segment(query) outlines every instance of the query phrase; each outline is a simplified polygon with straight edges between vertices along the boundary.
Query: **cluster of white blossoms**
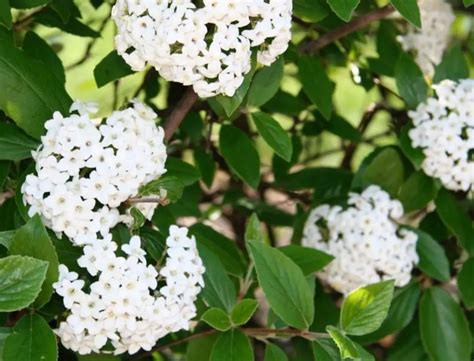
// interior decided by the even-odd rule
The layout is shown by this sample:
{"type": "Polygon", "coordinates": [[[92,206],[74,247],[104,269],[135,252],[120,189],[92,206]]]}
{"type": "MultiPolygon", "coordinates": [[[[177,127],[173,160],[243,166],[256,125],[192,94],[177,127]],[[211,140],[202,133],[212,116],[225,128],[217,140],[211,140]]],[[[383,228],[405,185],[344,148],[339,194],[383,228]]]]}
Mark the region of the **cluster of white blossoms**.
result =
{"type": "Polygon", "coordinates": [[[402,46],[405,51],[412,51],[415,53],[416,61],[422,70],[424,74],[431,75],[434,73],[435,66],[440,63],[444,52],[449,43],[451,26],[455,19],[451,5],[444,0],[421,0],[419,4],[422,26],[420,30],[411,24],[406,34],[398,38],[402,46]]]}
{"type": "MultiPolygon", "coordinates": [[[[42,138],[42,144],[33,155],[36,162],[36,175],[28,175],[22,187],[22,191],[25,203],[30,204],[29,215],[39,214],[46,225],[58,234],[66,234],[75,245],[87,244],[96,239],[98,234],[106,236],[111,228],[120,222],[130,222],[130,214],[120,214],[119,207],[130,198],[137,195],[140,187],[159,177],[165,173],[166,149],[163,142],[165,132],[155,124],[156,115],[151,109],[136,101],[132,107],[114,112],[102,123],[97,125],[91,118],[92,109],[76,101],[71,108],[71,114],[64,118],[59,112],[55,112],[52,119],[46,122],[47,133],[42,138]]],[[[157,203],[137,205],[147,218],[151,218],[157,203]]]]}
{"type": "Polygon", "coordinates": [[[370,186],[360,194],[350,193],[347,207],[323,205],[316,208],[311,212],[305,226],[302,244],[325,252],[336,257],[318,276],[339,292],[346,294],[357,288],[385,280],[394,279],[396,285],[400,287],[405,285],[410,281],[413,265],[418,263],[418,256],[416,250],[417,235],[405,229],[399,229],[397,222],[403,215],[403,207],[399,201],[390,199],[390,195],[377,186],[370,186]]]}
{"type": "Polygon", "coordinates": [[[410,111],[409,115],[415,127],[408,132],[413,146],[422,148],[425,156],[422,166],[425,173],[440,180],[445,187],[451,190],[469,191],[474,185],[474,79],[465,79],[458,82],[447,80],[433,86],[436,92],[436,97],[432,97],[417,107],[416,111],[410,111]]]}
{"type": "Polygon", "coordinates": [[[243,82],[245,76],[251,69],[252,50],[257,50],[257,61],[264,65],[269,65],[287,49],[291,36],[292,0],[204,0],[200,1],[184,0],[117,0],[111,14],[118,28],[118,34],[115,39],[117,51],[134,70],[143,70],[147,63],[155,67],[166,80],[193,86],[197,94],[202,97],[210,97],[218,94],[233,95],[243,82]]]}
{"type": "Polygon", "coordinates": [[[61,322],[56,332],[65,347],[81,354],[98,353],[112,345],[116,355],[126,352],[133,354],[142,349],[150,351],[159,339],[172,332],[189,329],[190,322],[196,315],[195,301],[204,284],[202,276],[205,270],[197,251],[195,238],[187,235],[188,229],[171,226],[169,236],[166,241],[166,264],[158,271],[152,266],[146,264],[145,253],[140,244],[140,238],[136,236],[132,237],[129,244],[121,245],[122,256],[118,256],[117,244],[109,236],[84,247],[84,254],[78,261],[79,265],[97,280],[89,285],[79,278],[77,273],[69,271],[66,266],[60,265],[60,279],[54,285],[56,292],[63,297],[63,302],[69,313],[65,321],[61,322]]]}

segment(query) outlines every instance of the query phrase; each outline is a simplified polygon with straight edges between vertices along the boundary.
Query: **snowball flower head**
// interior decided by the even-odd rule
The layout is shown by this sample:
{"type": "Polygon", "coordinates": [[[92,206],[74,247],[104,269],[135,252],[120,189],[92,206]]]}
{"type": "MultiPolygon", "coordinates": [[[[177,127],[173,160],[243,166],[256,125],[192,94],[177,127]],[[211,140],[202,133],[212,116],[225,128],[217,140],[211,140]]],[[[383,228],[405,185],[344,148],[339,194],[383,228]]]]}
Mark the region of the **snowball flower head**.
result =
{"type": "Polygon", "coordinates": [[[252,50],[256,50],[258,63],[269,65],[275,61],[277,57],[286,51],[291,37],[292,0],[205,0],[201,1],[183,0],[118,0],[112,10],[112,16],[118,28],[118,34],[115,39],[117,51],[134,70],[143,70],[147,63],[156,68],[166,80],[193,86],[197,94],[202,97],[210,97],[218,94],[233,95],[243,82],[245,76],[251,69],[252,50]]]}
{"type": "Polygon", "coordinates": [[[84,247],[84,256],[79,259],[78,264],[96,278],[87,288],[84,281],[78,279],[77,273],[69,272],[66,266],[60,265],[60,278],[54,285],[55,291],[63,298],[63,302],[68,311],[67,319],[60,323],[56,333],[65,347],[81,354],[100,353],[106,345],[111,344],[115,354],[128,353],[133,354],[142,349],[150,351],[159,339],[172,332],[189,329],[191,320],[197,315],[194,303],[204,284],[202,276],[205,270],[198,254],[194,237],[189,237],[186,228],[171,226],[169,236],[166,241],[166,260],[164,266],[160,269],[147,265],[139,236],[132,237],[129,244],[122,245],[123,255],[117,255],[117,244],[108,237],[84,247]],[[163,285],[158,286],[157,277],[163,280],[163,285]]]}
{"type": "MultiPolygon", "coordinates": [[[[54,113],[53,118],[45,123],[47,132],[42,138],[42,143],[33,156],[36,161],[36,174],[28,175],[22,187],[22,191],[25,203],[30,205],[29,216],[39,214],[45,224],[59,235],[65,233],[76,246],[89,243],[99,235],[106,236],[111,228],[121,221],[129,221],[129,215],[119,213],[119,206],[128,199],[137,195],[141,186],[165,174],[166,149],[163,142],[165,132],[155,124],[156,114],[149,108],[137,102],[131,107],[112,113],[105,121],[98,125],[93,122],[90,112],[97,108],[92,104],[76,102],[71,107],[72,114],[64,118],[59,112],[54,113]]],[[[150,218],[154,210],[147,204],[139,207],[150,218]]]]}
{"type": "Polygon", "coordinates": [[[451,25],[454,22],[455,18],[451,5],[444,0],[421,0],[419,4],[422,26],[420,30],[411,24],[406,34],[398,38],[402,46],[405,51],[412,51],[415,53],[416,61],[422,70],[424,74],[433,75],[435,66],[440,63],[444,52],[449,43],[451,25]]]}
{"type": "Polygon", "coordinates": [[[410,111],[409,115],[413,122],[414,128],[409,131],[409,136],[414,147],[422,148],[425,158],[422,163],[422,167],[425,173],[432,177],[438,178],[447,189],[458,191],[468,191],[473,189],[474,179],[474,80],[465,79],[458,82],[445,80],[433,87],[436,93],[435,97],[429,98],[426,102],[419,105],[415,111],[410,111]]]}
{"type": "Polygon", "coordinates": [[[400,229],[395,221],[403,216],[403,207],[399,201],[390,199],[390,195],[377,186],[370,186],[360,194],[350,193],[347,209],[337,206],[322,205],[312,210],[305,225],[302,244],[325,252],[334,256],[334,260],[319,274],[320,278],[341,293],[346,294],[357,288],[382,281],[391,279],[395,280],[396,286],[402,287],[410,281],[412,268],[418,261],[416,250],[417,237],[415,233],[404,229],[400,229]]]}

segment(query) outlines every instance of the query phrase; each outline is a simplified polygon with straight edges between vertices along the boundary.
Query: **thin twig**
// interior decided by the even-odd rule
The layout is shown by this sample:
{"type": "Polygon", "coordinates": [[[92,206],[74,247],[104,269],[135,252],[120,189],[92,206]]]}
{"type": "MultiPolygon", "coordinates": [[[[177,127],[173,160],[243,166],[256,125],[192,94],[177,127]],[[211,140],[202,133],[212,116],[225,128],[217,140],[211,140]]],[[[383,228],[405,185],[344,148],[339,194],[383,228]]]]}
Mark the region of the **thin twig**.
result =
{"type": "Polygon", "coordinates": [[[198,99],[198,95],[194,91],[192,87],[189,87],[184,94],[168,118],[164,128],[165,130],[165,140],[168,141],[170,140],[175,132],[179,127],[181,123],[198,99]]]}
{"type": "Polygon", "coordinates": [[[323,35],[316,40],[305,43],[299,48],[304,53],[313,53],[338,40],[369,25],[371,23],[382,19],[388,16],[394,12],[394,8],[389,5],[384,7],[380,8],[361,16],[342,26],[334,30],[323,35]]]}

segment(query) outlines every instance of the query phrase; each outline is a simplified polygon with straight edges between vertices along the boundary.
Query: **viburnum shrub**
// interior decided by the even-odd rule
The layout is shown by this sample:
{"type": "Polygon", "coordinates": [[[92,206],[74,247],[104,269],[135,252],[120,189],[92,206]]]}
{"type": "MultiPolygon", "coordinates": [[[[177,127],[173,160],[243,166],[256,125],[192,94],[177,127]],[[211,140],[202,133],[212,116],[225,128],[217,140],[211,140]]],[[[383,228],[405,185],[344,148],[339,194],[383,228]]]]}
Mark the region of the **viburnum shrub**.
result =
{"type": "Polygon", "coordinates": [[[0,361],[345,361],[473,361],[474,297],[474,101],[473,0],[0,0],[0,361]]]}

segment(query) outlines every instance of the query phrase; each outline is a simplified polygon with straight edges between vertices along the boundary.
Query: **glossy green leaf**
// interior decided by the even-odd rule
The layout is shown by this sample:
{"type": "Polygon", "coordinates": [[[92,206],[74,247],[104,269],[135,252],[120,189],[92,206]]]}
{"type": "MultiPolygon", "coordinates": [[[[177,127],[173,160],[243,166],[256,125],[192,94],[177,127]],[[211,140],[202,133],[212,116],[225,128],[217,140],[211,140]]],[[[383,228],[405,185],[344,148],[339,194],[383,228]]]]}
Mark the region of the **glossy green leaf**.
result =
{"type": "Polygon", "coordinates": [[[349,334],[354,335],[363,335],[374,331],[378,329],[387,316],[388,312],[393,296],[394,286],[394,282],[390,280],[374,284],[354,290],[346,297],[342,305],[340,323],[343,330],[349,334]]]}
{"type": "Polygon", "coordinates": [[[140,188],[139,192],[139,196],[143,197],[152,195],[161,196],[166,199],[172,202],[176,202],[182,197],[184,186],[183,182],[179,178],[175,176],[170,176],[166,174],[165,175],[147,184],[140,188]]]}
{"type": "Polygon", "coordinates": [[[251,240],[262,242],[265,242],[265,237],[262,228],[262,226],[257,216],[254,212],[249,219],[247,224],[246,226],[245,235],[244,237],[247,242],[251,240]]]}
{"type": "Polygon", "coordinates": [[[433,79],[433,83],[436,84],[446,79],[452,80],[456,81],[462,79],[469,78],[469,66],[466,59],[463,51],[460,46],[455,46],[445,53],[441,62],[435,69],[435,74],[433,79]]]}
{"type": "Polygon", "coordinates": [[[28,9],[43,5],[48,3],[52,0],[10,0],[10,3],[11,7],[19,9],[28,9]]]}
{"type": "Polygon", "coordinates": [[[4,26],[8,29],[10,29],[12,25],[12,18],[9,0],[0,0],[0,25],[4,26]]]}
{"type": "Polygon", "coordinates": [[[96,83],[99,88],[109,83],[127,76],[134,73],[130,67],[120,55],[114,50],[104,57],[100,62],[94,69],[94,76],[96,83]]]}
{"type": "Polygon", "coordinates": [[[409,159],[416,169],[420,169],[422,163],[425,158],[422,148],[414,148],[411,143],[411,139],[409,137],[408,133],[411,128],[410,125],[405,125],[401,130],[399,140],[401,149],[404,155],[409,159]]]}
{"type": "Polygon", "coordinates": [[[166,167],[167,171],[166,176],[170,177],[172,176],[177,178],[184,186],[188,186],[193,184],[197,182],[201,177],[199,171],[192,165],[180,159],[172,157],[168,157],[166,163],[166,167]]]}
{"type": "Polygon", "coordinates": [[[340,352],[338,347],[336,343],[331,339],[322,338],[315,340],[312,344],[313,352],[315,361],[341,361],[340,352]]]}
{"type": "Polygon", "coordinates": [[[248,242],[249,250],[253,259],[259,283],[263,290],[272,310],[288,325],[299,329],[307,329],[312,323],[314,315],[313,293],[311,288],[308,284],[301,269],[289,258],[277,249],[271,247],[263,243],[252,240],[248,242]]]}
{"type": "Polygon", "coordinates": [[[402,16],[414,25],[419,28],[422,26],[420,12],[417,1],[415,0],[390,0],[391,3],[395,8],[402,16]]]}
{"type": "Polygon", "coordinates": [[[39,216],[36,215],[28,221],[28,223],[19,229],[17,231],[9,250],[12,255],[28,256],[48,262],[48,269],[46,274],[46,278],[42,286],[42,289],[34,303],[35,307],[39,308],[48,302],[53,292],[53,283],[57,281],[59,276],[59,263],[55,248],[39,216]]]}
{"type": "Polygon", "coordinates": [[[354,10],[356,9],[360,2],[360,0],[327,0],[328,3],[331,8],[336,14],[338,17],[347,22],[351,19],[354,10]]]}
{"type": "Polygon", "coordinates": [[[239,330],[231,330],[221,335],[217,340],[213,348],[210,360],[213,361],[253,361],[254,359],[253,350],[249,338],[239,330]]]}
{"type": "Polygon", "coordinates": [[[260,112],[252,114],[252,118],[256,126],[259,133],[265,141],[279,156],[287,161],[290,161],[292,157],[292,142],[290,136],[283,128],[273,117],[266,113],[260,112]]]}
{"type": "Polygon", "coordinates": [[[217,333],[212,335],[201,338],[196,339],[189,342],[187,348],[185,361],[209,361],[211,356],[212,350],[216,341],[218,337],[217,333]]]}
{"type": "Polygon", "coordinates": [[[343,360],[347,358],[356,360],[360,360],[360,354],[356,346],[353,341],[346,336],[342,331],[337,328],[333,326],[328,326],[326,329],[329,334],[338,347],[340,355],[343,360]]]}
{"type": "Polygon", "coordinates": [[[293,0],[293,11],[294,15],[302,19],[302,20],[315,23],[320,21],[327,17],[331,11],[325,0],[293,0]]]}
{"type": "Polygon", "coordinates": [[[284,65],[284,59],[281,55],[272,65],[264,67],[256,72],[249,89],[247,96],[249,106],[260,107],[272,98],[277,92],[280,86],[283,75],[284,65]]]}
{"type": "Polygon", "coordinates": [[[461,269],[457,277],[457,284],[463,301],[466,306],[470,308],[474,308],[474,289],[473,285],[474,275],[474,258],[470,258],[463,264],[461,269]]]}
{"type": "Polygon", "coordinates": [[[7,312],[20,310],[32,304],[40,292],[42,284],[46,277],[46,273],[48,268],[48,262],[29,257],[17,256],[11,256],[0,259],[0,312],[7,312]]]}
{"type": "Polygon", "coordinates": [[[211,154],[208,153],[203,150],[198,148],[199,149],[194,149],[194,158],[196,165],[202,176],[202,181],[207,185],[205,186],[211,187],[213,183],[216,170],[216,164],[211,154]]]}
{"type": "Polygon", "coordinates": [[[209,325],[215,329],[223,332],[229,330],[232,325],[228,315],[226,312],[219,308],[210,308],[201,316],[201,320],[205,322],[209,325]]]}
{"type": "Polygon", "coordinates": [[[267,343],[265,350],[264,359],[264,361],[286,361],[289,359],[288,358],[284,351],[279,347],[271,343],[267,343]]]}
{"type": "Polygon", "coordinates": [[[334,257],[319,250],[312,248],[305,247],[296,245],[290,245],[288,246],[280,247],[279,250],[288,257],[296,264],[300,267],[304,274],[305,275],[309,275],[313,273],[321,270],[332,261],[334,257]]]}
{"type": "Polygon", "coordinates": [[[433,178],[427,176],[421,171],[417,171],[412,173],[402,185],[399,192],[398,199],[402,202],[405,213],[425,207],[425,206],[437,196],[437,188],[433,178]]]}
{"type": "Polygon", "coordinates": [[[6,340],[3,355],[3,361],[55,361],[58,357],[58,353],[56,337],[46,321],[40,316],[36,314],[29,314],[22,317],[6,340]]]}
{"type": "Polygon", "coordinates": [[[395,77],[400,96],[401,96],[409,108],[414,108],[419,104],[425,101],[427,97],[428,88],[422,72],[411,56],[405,53],[402,53],[397,61],[395,69],[395,77]]]}
{"type": "Polygon", "coordinates": [[[463,2],[464,6],[468,7],[474,4],[474,0],[463,0],[463,2]]]}
{"type": "Polygon", "coordinates": [[[219,148],[222,155],[231,169],[236,175],[253,188],[257,188],[260,182],[260,160],[259,155],[249,137],[241,130],[231,125],[222,125],[220,132],[219,148]]]}
{"type": "Polygon", "coordinates": [[[462,309],[446,291],[437,287],[433,287],[426,290],[421,300],[419,311],[420,315],[420,327],[421,337],[425,350],[430,356],[430,360],[435,361],[466,361],[470,359],[472,348],[472,339],[467,320],[462,309]]]}
{"type": "Polygon", "coordinates": [[[232,323],[239,326],[245,324],[249,321],[256,311],[258,307],[258,302],[253,299],[244,299],[236,305],[232,311],[231,316],[232,323]]]}
{"type": "Polygon", "coordinates": [[[39,144],[37,141],[29,136],[13,124],[3,123],[0,122],[0,160],[11,160],[16,161],[32,157],[31,156],[31,151],[36,150],[39,144]]]}

